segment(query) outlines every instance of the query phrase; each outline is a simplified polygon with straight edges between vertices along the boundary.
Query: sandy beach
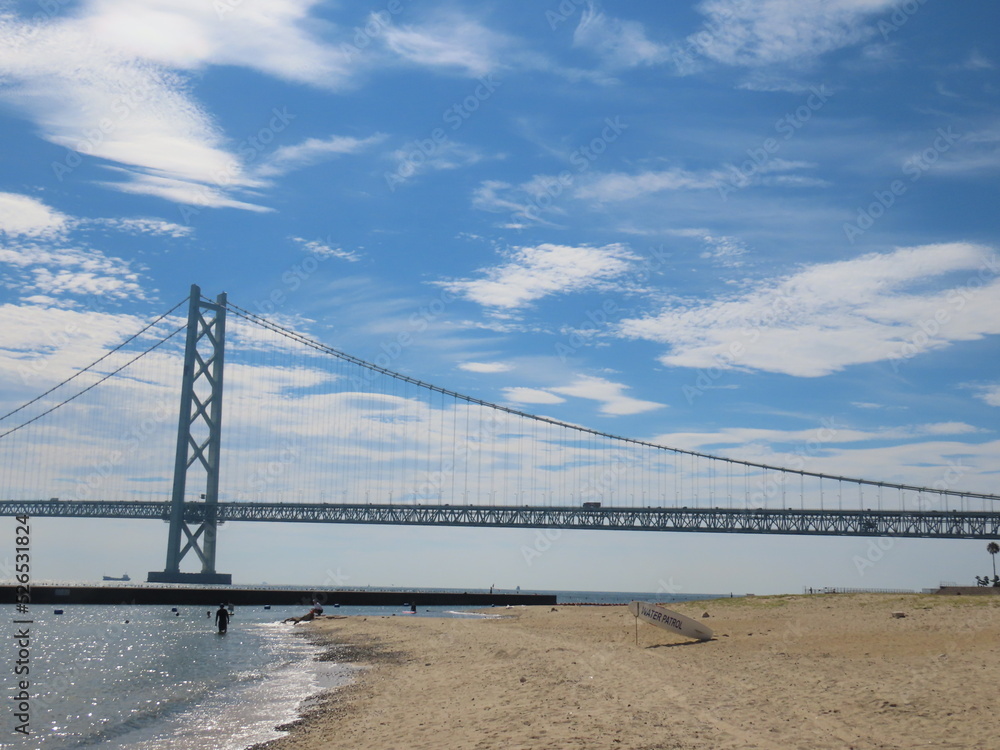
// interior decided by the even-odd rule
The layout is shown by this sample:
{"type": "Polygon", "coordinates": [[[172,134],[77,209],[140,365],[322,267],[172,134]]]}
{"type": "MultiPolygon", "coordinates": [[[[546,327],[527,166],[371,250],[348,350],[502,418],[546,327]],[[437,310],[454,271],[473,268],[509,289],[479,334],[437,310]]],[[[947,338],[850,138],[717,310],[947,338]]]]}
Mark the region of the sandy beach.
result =
{"type": "Polygon", "coordinates": [[[329,657],[368,665],[352,685],[328,694],[287,736],[267,745],[268,750],[471,748],[666,748],[883,749],[1000,747],[996,686],[1000,667],[1000,596],[864,595],[823,594],[710,600],[669,605],[678,612],[701,619],[716,632],[712,642],[692,642],[639,622],[637,647],[635,620],[624,607],[546,607],[500,610],[494,619],[447,619],[399,616],[326,619],[298,626],[334,644],[329,657]]]}

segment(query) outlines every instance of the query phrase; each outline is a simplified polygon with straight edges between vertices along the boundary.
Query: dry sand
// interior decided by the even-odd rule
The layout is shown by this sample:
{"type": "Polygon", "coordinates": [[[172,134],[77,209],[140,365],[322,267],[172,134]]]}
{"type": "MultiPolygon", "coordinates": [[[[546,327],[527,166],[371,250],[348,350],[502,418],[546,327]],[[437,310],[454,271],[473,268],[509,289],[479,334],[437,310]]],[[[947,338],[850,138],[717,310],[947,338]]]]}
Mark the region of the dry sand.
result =
{"type": "Polygon", "coordinates": [[[289,735],[268,745],[268,750],[510,748],[681,748],[721,750],[729,748],[819,749],[876,748],[1000,748],[997,687],[1000,676],[1000,597],[965,597],[830,594],[711,600],[668,605],[698,619],[707,611],[716,639],[700,644],[639,622],[639,646],[635,644],[635,619],[622,607],[543,607],[500,610],[510,618],[475,620],[396,616],[323,620],[298,626],[344,645],[338,657],[370,664],[353,685],[331,693],[289,735]]]}

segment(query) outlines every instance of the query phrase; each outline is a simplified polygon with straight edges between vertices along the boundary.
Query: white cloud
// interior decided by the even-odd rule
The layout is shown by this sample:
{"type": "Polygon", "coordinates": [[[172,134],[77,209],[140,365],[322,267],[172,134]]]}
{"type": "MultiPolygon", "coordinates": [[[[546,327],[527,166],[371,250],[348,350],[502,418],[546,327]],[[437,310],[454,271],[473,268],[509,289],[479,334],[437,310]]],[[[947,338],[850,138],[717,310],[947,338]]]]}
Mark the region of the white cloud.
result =
{"type": "Polygon", "coordinates": [[[511,221],[504,227],[509,228],[524,228],[533,224],[556,226],[539,215],[543,211],[560,214],[565,211],[555,205],[551,197],[552,193],[559,194],[565,189],[559,185],[557,193],[557,178],[536,177],[529,181],[517,186],[502,181],[492,180],[483,181],[473,192],[472,203],[473,207],[495,213],[510,213],[511,221]],[[546,195],[546,199],[539,199],[538,188],[546,179],[553,188],[546,195]]]}
{"type": "MultiPolygon", "coordinates": [[[[760,459],[759,449],[764,446],[806,444],[815,446],[811,452],[818,453],[827,445],[896,441],[910,441],[930,437],[969,435],[982,431],[972,426],[959,422],[906,425],[865,430],[846,427],[831,419],[822,430],[813,429],[791,430],[735,427],[722,429],[716,432],[694,433],[675,433],[657,436],[652,439],[654,443],[692,450],[717,450],[729,447],[743,448],[747,446],[755,445],[756,460],[760,459]],[[822,440],[817,440],[817,431],[822,435],[822,440]]],[[[768,455],[775,455],[770,449],[768,455]]]]}
{"type": "MultiPolygon", "coordinates": [[[[262,185],[230,147],[211,116],[192,98],[185,73],[213,65],[239,65],[289,80],[331,88],[345,87],[353,74],[350,53],[315,39],[309,13],[316,0],[244,0],[232,7],[192,0],[147,0],[125,3],[91,0],[72,13],[27,23],[10,16],[0,17],[0,73],[8,83],[0,97],[27,115],[37,126],[43,138],[67,149],[65,158],[55,163],[56,176],[62,180],[78,166],[81,155],[114,166],[121,181],[101,183],[106,187],[192,205],[265,210],[232,195],[262,185]]],[[[277,108],[253,127],[281,132],[295,116],[277,108]]]]}
{"type": "Polygon", "coordinates": [[[808,377],[827,375],[854,364],[891,360],[902,362],[925,351],[944,347],[955,341],[976,339],[1000,332],[1000,264],[990,248],[964,243],[902,248],[885,254],[874,253],[845,261],[807,266],[790,275],[761,282],[737,294],[707,302],[677,300],[658,315],[621,321],[620,335],[670,344],[670,351],[659,359],[669,366],[743,368],[808,377]],[[936,291],[926,288],[936,281],[936,291]]]}
{"type": "Polygon", "coordinates": [[[167,236],[175,238],[187,237],[193,234],[194,228],[159,219],[158,218],[109,218],[78,220],[74,226],[85,229],[91,226],[107,226],[129,234],[138,235],[167,236]]]}
{"type": "Polygon", "coordinates": [[[704,56],[725,64],[751,67],[807,60],[837,49],[861,43],[876,33],[876,26],[870,22],[872,15],[889,11],[896,4],[896,0],[758,0],[754,3],[743,0],[705,0],[698,8],[707,17],[704,28],[689,37],[689,46],[704,56]]]}
{"type": "Polygon", "coordinates": [[[448,139],[434,143],[433,148],[428,149],[415,142],[408,144],[402,148],[394,150],[389,156],[397,162],[393,177],[401,182],[428,170],[451,170],[478,163],[485,158],[483,153],[477,148],[448,139]]]}
{"type": "Polygon", "coordinates": [[[647,36],[643,24],[633,21],[627,21],[609,17],[591,5],[583,11],[580,22],[574,33],[574,46],[592,50],[603,58],[611,68],[628,68],[643,65],[654,65],[665,61],[671,54],[668,46],[651,41],[647,36]]]}
{"type": "MultiPolygon", "coordinates": [[[[126,3],[92,0],[85,5],[79,22],[88,37],[114,48],[124,55],[170,68],[195,70],[207,65],[233,65],[251,68],[282,79],[336,89],[348,85],[353,73],[353,55],[350,49],[323,43],[314,32],[318,25],[311,12],[318,0],[242,0],[230,3],[207,3],[200,0],[142,0],[126,3]]],[[[345,41],[351,34],[345,29],[345,41]]]]}
{"type": "Polygon", "coordinates": [[[68,294],[97,296],[112,299],[143,299],[142,290],[134,279],[110,276],[88,271],[73,271],[64,269],[55,271],[45,268],[36,268],[31,270],[35,278],[32,287],[50,295],[68,294]]]}
{"type": "Polygon", "coordinates": [[[132,181],[120,183],[104,182],[99,184],[128,193],[150,195],[166,199],[173,202],[201,208],[235,208],[261,213],[272,212],[271,208],[239,200],[232,197],[223,189],[191,179],[166,177],[116,169],[114,170],[130,176],[132,181]]]}
{"type": "Polygon", "coordinates": [[[641,196],[666,190],[698,190],[715,188],[726,178],[726,174],[720,171],[704,172],[692,172],[677,168],[660,171],[648,171],[633,175],[622,173],[609,173],[598,176],[576,190],[575,194],[577,198],[595,200],[599,202],[618,202],[631,200],[641,196]]]}
{"type": "Polygon", "coordinates": [[[15,193],[0,192],[0,232],[12,236],[40,236],[57,234],[66,228],[68,218],[35,198],[15,193]]]}
{"type": "Polygon", "coordinates": [[[487,374],[506,372],[512,370],[512,366],[504,363],[494,362],[487,363],[471,362],[466,362],[458,365],[459,369],[471,372],[487,374]]]}
{"type": "Polygon", "coordinates": [[[28,297],[40,294],[50,297],[63,294],[80,295],[101,295],[115,299],[130,298],[138,300],[147,299],[139,280],[139,274],[130,261],[108,256],[95,249],[63,246],[43,247],[33,243],[11,244],[0,246],[0,262],[7,266],[7,281],[13,283],[21,293],[28,297]]]}
{"type": "Polygon", "coordinates": [[[274,177],[342,155],[358,153],[371,146],[380,142],[386,137],[382,134],[376,134],[364,139],[346,136],[331,136],[325,139],[310,138],[298,144],[280,147],[267,157],[255,173],[258,177],[274,177]]]}
{"type": "MultiPolygon", "coordinates": [[[[826,418],[813,429],[779,430],[735,427],[712,433],[675,433],[658,435],[651,441],[662,445],[698,451],[754,462],[818,472],[836,476],[862,477],[871,480],[989,493],[1000,451],[1000,441],[974,442],[965,437],[982,431],[963,423],[921,424],[869,429],[853,428],[826,418]]],[[[838,505],[842,500],[845,508],[856,507],[859,497],[857,487],[838,487],[832,483],[826,487],[828,501],[838,505]]],[[[875,488],[864,488],[865,507],[875,507],[884,500],[886,508],[898,507],[899,497],[895,491],[878,492],[875,488]]],[[[786,484],[789,499],[797,508],[800,498],[798,481],[786,484]]],[[[818,508],[819,488],[814,484],[810,491],[808,478],[805,487],[818,508]]]]}
{"type": "Polygon", "coordinates": [[[997,383],[977,388],[978,391],[977,396],[986,403],[991,406],[995,406],[1000,407],[1000,383],[997,383]]]}
{"type": "Polygon", "coordinates": [[[638,414],[657,409],[664,408],[664,404],[636,399],[625,395],[628,386],[601,378],[592,376],[578,376],[574,382],[567,386],[555,387],[550,390],[563,395],[593,400],[601,402],[600,412],[604,414],[617,416],[638,414]]]}
{"type": "Polygon", "coordinates": [[[509,387],[503,389],[505,399],[510,402],[526,404],[553,404],[564,403],[566,399],[544,390],[524,387],[509,387]]]}
{"type": "Polygon", "coordinates": [[[722,267],[735,268],[744,265],[743,257],[748,251],[745,244],[739,238],[728,236],[714,236],[707,234],[702,237],[707,249],[699,256],[711,260],[722,267]]]}
{"type": "Polygon", "coordinates": [[[0,26],[0,72],[15,85],[7,87],[1,96],[36,122],[44,138],[67,149],[67,158],[56,162],[57,176],[62,179],[78,164],[79,154],[117,164],[127,182],[108,185],[120,188],[137,175],[149,178],[148,170],[170,181],[191,187],[198,183],[211,183],[220,173],[228,176],[236,187],[242,183],[242,169],[237,159],[224,151],[222,138],[208,116],[183,92],[184,82],[174,74],[122,54],[121,50],[87,34],[81,21],[55,21],[32,28],[8,20],[0,26]]]}
{"type": "MultiPolygon", "coordinates": [[[[55,211],[39,200],[18,194],[0,193],[0,234],[6,235],[5,241],[0,241],[0,261],[6,268],[4,284],[18,290],[24,297],[35,301],[58,298],[62,295],[97,295],[112,299],[130,298],[139,300],[147,298],[139,282],[139,272],[132,263],[88,247],[71,245],[67,238],[69,231],[79,226],[109,223],[114,226],[130,220],[78,220],[55,211]]],[[[60,298],[55,304],[65,305],[73,303],[60,298]]],[[[140,223],[153,220],[132,220],[140,223]]]]}
{"type": "Polygon", "coordinates": [[[323,258],[336,258],[350,262],[356,262],[360,261],[362,256],[354,251],[348,251],[338,247],[334,247],[329,244],[315,240],[307,240],[303,238],[293,237],[292,240],[299,244],[308,252],[313,255],[323,258]]]}
{"type": "Polygon", "coordinates": [[[0,369],[4,382],[13,388],[30,386],[35,395],[49,385],[60,381],[83,366],[95,360],[126,336],[138,330],[147,322],[130,315],[67,309],[54,306],[47,301],[40,304],[0,304],[0,369]]]}
{"type": "Polygon", "coordinates": [[[774,158],[761,165],[754,164],[752,169],[726,164],[717,169],[697,171],[674,168],[657,171],[649,170],[635,174],[619,173],[595,174],[575,190],[574,197],[605,203],[628,201],[665,191],[694,191],[725,187],[727,191],[748,186],[752,184],[809,186],[827,186],[826,182],[818,179],[784,174],[788,172],[816,167],[813,163],[774,158]]]}
{"type": "Polygon", "coordinates": [[[472,77],[483,76],[500,67],[501,54],[510,43],[505,38],[476,21],[456,14],[445,17],[417,26],[394,26],[386,29],[382,37],[389,49],[403,59],[421,66],[448,68],[456,69],[472,77]]]}
{"type": "Polygon", "coordinates": [[[556,245],[547,243],[532,247],[516,247],[508,255],[508,262],[498,266],[479,270],[483,277],[478,279],[436,282],[441,286],[456,294],[486,307],[516,309],[550,295],[576,292],[602,287],[627,272],[637,257],[622,244],[612,244],[601,247],[556,245]]]}

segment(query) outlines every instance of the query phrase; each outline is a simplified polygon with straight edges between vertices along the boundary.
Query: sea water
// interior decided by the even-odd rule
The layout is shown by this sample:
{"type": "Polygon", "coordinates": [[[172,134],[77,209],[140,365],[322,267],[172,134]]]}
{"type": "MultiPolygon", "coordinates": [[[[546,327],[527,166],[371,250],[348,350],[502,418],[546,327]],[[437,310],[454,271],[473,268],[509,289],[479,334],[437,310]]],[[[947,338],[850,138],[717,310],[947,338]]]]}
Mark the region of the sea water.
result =
{"type": "MultiPolygon", "coordinates": [[[[275,725],[295,719],[300,701],[312,694],[350,679],[350,666],[314,661],[319,647],[279,620],[291,614],[303,614],[303,608],[238,608],[226,634],[219,635],[214,625],[214,608],[197,607],[66,605],[58,616],[52,607],[32,606],[30,737],[14,734],[7,718],[2,746],[46,749],[95,747],[158,750],[162,748],[237,749],[277,736],[275,725]]],[[[6,698],[13,697],[15,687],[9,684],[6,698]]]]}
{"type": "MultiPolygon", "coordinates": [[[[225,635],[218,635],[214,623],[215,607],[65,605],[58,616],[51,605],[32,607],[30,736],[15,734],[9,710],[0,737],[0,747],[46,750],[99,747],[114,750],[238,750],[280,736],[275,727],[297,719],[304,700],[324,690],[348,683],[358,667],[348,664],[315,661],[322,647],[303,635],[307,628],[280,623],[287,616],[304,614],[305,607],[238,607],[225,635]]],[[[587,592],[544,592],[557,594],[559,601],[620,602],[653,596],[659,602],[699,597],[587,592]]],[[[328,608],[326,614],[380,616],[409,614],[401,607],[350,607],[328,608]]],[[[421,616],[468,616],[455,607],[419,607],[421,616]]],[[[6,680],[6,707],[17,690],[12,681],[6,680]]]]}

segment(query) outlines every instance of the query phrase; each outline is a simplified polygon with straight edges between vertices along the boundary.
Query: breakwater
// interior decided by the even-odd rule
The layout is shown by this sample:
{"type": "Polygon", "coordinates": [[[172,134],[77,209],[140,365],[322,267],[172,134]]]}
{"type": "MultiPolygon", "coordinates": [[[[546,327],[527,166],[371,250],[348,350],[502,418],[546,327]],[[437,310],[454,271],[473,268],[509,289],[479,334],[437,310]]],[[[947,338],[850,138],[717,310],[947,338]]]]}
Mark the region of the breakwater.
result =
{"type": "MultiPolygon", "coordinates": [[[[347,591],[255,587],[251,588],[229,587],[153,586],[36,585],[31,587],[29,604],[186,605],[216,606],[221,602],[235,606],[282,605],[309,605],[314,599],[326,607],[335,605],[354,606],[401,606],[408,603],[423,606],[468,606],[549,605],[558,603],[555,594],[520,594],[442,591],[361,590],[347,591]]],[[[0,604],[16,603],[17,586],[0,586],[0,604]]]]}

